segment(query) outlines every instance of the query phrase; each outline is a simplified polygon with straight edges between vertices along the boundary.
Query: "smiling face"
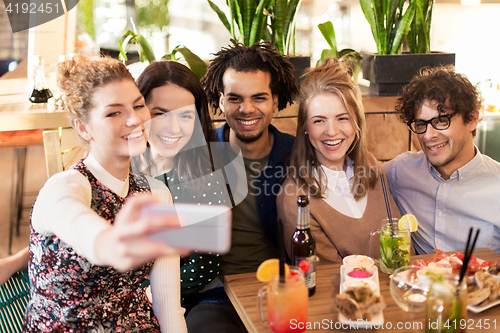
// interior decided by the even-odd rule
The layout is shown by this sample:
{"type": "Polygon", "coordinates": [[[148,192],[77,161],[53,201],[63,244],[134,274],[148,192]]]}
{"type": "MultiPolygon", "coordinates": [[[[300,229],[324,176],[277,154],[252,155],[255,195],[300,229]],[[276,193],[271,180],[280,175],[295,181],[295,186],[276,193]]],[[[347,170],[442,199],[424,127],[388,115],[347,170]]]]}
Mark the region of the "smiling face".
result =
{"type": "Polygon", "coordinates": [[[191,92],[174,84],[170,83],[169,84],[155,88],[151,92],[151,96],[147,104],[151,114],[151,129],[149,142],[152,148],[153,159],[161,157],[169,170],[172,160],[176,155],[189,141],[193,133],[196,116],[195,98],[191,92]]]}
{"type": "Polygon", "coordinates": [[[220,97],[220,107],[224,112],[226,120],[228,124],[235,136],[236,140],[245,143],[255,142],[261,140],[263,144],[268,145],[268,127],[272,120],[273,112],[277,109],[278,101],[277,95],[273,97],[270,86],[270,74],[262,71],[244,72],[239,72],[229,67],[226,71],[223,77],[224,91],[220,97]]]}
{"type": "MultiPolygon", "coordinates": [[[[477,113],[474,113],[473,120],[469,123],[465,123],[461,115],[457,114],[450,119],[450,127],[445,130],[436,130],[429,124],[425,133],[416,135],[419,141],[423,150],[429,161],[441,175],[444,179],[448,179],[452,173],[469,162],[475,156],[472,131],[477,127],[478,121],[477,113]]],[[[438,102],[425,99],[419,109],[415,114],[415,120],[429,120],[439,115],[438,108],[438,102]]],[[[454,111],[445,107],[443,114],[450,114],[454,111]]]]}
{"type": "Polygon", "coordinates": [[[311,144],[315,149],[316,157],[321,164],[333,170],[342,170],[344,163],[346,154],[354,141],[356,136],[356,132],[352,122],[353,121],[343,102],[338,95],[331,93],[325,93],[314,96],[310,99],[307,106],[306,130],[311,144]]]}
{"type": "Polygon", "coordinates": [[[96,89],[92,95],[92,108],[89,113],[90,117],[88,123],[76,122],[76,128],[82,138],[88,142],[90,147],[90,152],[99,162],[102,166],[113,174],[110,165],[122,162],[129,162],[131,156],[141,155],[145,150],[147,140],[145,124],[150,118],[149,111],[141,94],[132,80],[123,80],[109,83],[96,89]]]}

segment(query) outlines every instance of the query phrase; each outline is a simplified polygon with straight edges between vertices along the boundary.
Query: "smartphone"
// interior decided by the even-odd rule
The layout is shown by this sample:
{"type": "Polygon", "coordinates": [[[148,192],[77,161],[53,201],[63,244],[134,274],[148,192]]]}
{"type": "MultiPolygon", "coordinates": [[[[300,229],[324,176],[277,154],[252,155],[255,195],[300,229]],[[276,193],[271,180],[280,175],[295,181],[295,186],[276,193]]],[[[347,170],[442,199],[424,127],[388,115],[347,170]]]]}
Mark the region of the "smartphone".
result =
{"type": "Polygon", "coordinates": [[[173,247],[192,250],[204,253],[213,252],[211,253],[225,254],[229,252],[231,244],[231,221],[232,216],[231,209],[227,206],[223,205],[173,204],[153,204],[144,208],[143,214],[166,215],[177,214],[182,224],[182,228],[168,229],[153,234],[149,237],[156,241],[163,242],[173,247]]]}

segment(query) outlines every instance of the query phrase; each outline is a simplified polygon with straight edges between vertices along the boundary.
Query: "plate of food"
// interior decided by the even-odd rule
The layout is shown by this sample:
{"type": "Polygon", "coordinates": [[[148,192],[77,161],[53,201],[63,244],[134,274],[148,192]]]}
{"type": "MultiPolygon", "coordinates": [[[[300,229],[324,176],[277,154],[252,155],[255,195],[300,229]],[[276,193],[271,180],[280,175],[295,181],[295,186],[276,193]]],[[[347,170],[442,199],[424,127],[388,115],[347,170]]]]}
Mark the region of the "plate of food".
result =
{"type": "MultiPolygon", "coordinates": [[[[433,257],[425,259],[415,260],[411,265],[427,267],[431,270],[444,271],[449,271],[454,273],[459,274],[463,263],[464,255],[459,252],[454,253],[456,254],[449,255],[440,250],[434,249],[436,253],[433,257]]],[[[474,255],[472,255],[469,262],[468,267],[466,274],[468,276],[472,276],[479,271],[486,272],[492,263],[491,262],[476,258],[474,255]]]]}
{"type": "Polygon", "coordinates": [[[350,325],[350,328],[372,328],[383,323],[384,319],[382,310],[386,305],[380,292],[377,267],[373,267],[368,271],[362,268],[358,270],[341,266],[341,271],[340,292],[336,297],[336,305],[339,312],[339,322],[350,325]]]}
{"type": "Polygon", "coordinates": [[[469,277],[467,282],[468,300],[468,310],[473,312],[478,313],[500,304],[500,276],[491,274],[487,272],[477,271],[473,277],[469,277]]]}

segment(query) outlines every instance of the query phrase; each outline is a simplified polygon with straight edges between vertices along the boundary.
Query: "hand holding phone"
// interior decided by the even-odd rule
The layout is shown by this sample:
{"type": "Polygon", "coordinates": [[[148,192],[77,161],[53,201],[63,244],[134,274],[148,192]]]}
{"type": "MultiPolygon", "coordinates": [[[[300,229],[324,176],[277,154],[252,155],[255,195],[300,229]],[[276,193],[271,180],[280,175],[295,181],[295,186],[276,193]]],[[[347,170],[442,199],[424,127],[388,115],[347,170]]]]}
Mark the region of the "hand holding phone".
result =
{"type": "Polygon", "coordinates": [[[177,214],[182,226],[181,228],[169,229],[152,234],[150,238],[156,241],[163,242],[173,247],[207,253],[210,252],[221,254],[229,252],[231,244],[231,221],[232,213],[229,207],[222,205],[177,204],[154,204],[148,206],[143,210],[143,214],[166,215],[177,214]]]}

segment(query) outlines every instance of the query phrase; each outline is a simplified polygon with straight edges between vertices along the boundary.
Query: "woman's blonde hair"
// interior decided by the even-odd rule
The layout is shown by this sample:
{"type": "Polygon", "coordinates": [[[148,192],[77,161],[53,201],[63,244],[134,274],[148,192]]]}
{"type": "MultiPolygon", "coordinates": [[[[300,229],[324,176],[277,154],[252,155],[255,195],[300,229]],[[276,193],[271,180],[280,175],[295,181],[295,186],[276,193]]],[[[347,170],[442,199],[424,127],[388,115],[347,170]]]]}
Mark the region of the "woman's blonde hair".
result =
{"type": "Polygon", "coordinates": [[[77,119],[86,124],[90,118],[90,111],[94,106],[92,96],[96,89],[112,82],[124,80],[130,80],[134,83],[134,79],[124,64],[116,59],[108,58],[101,58],[97,60],[92,60],[82,55],[76,55],[76,56],[59,64],[57,72],[57,81],[58,87],[63,94],[64,104],[64,109],[68,111],[73,127],[75,127],[75,120],[77,119]]]}
{"type": "Polygon", "coordinates": [[[323,94],[335,94],[342,100],[349,114],[356,133],[355,138],[346,154],[353,161],[354,179],[351,191],[356,200],[363,198],[367,193],[367,189],[373,189],[378,179],[378,171],[369,163],[365,130],[366,132],[366,124],[361,94],[358,86],[353,81],[347,69],[338,59],[328,57],[323,65],[311,68],[304,74],[305,79],[301,84],[299,100],[298,120],[296,138],[292,151],[290,172],[299,186],[306,187],[310,195],[322,198],[326,190],[326,176],[316,155],[316,150],[311,144],[306,133],[309,101],[314,97],[323,94]]]}

